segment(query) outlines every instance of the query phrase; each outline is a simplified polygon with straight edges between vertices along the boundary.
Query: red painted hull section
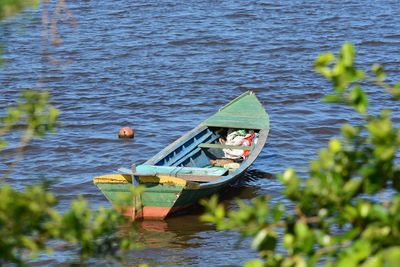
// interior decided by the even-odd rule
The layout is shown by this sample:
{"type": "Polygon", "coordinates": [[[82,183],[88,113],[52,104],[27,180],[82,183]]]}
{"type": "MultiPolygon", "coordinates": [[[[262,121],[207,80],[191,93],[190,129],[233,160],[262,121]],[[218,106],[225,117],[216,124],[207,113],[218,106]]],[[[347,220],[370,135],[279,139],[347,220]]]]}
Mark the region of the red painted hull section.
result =
{"type": "Polygon", "coordinates": [[[155,220],[161,220],[165,218],[169,213],[171,210],[171,208],[165,207],[143,207],[142,211],[134,211],[134,207],[133,206],[130,206],[126,207],[116,207],[116,210],[121,213],[122,216],[133,219],[134,220],[150,219],[155,220]]]}
{"type": "Polygon", "coordinates": [[[165,219],[168,215],[172,214],[187,207],[188,206],[175,207],[171,208],[165,207],[143,207],[143,210],[134,212],[134,207],[132,206],[126,206],[124,207],[115,207],[118,212],[123,216],[134,220],[161,220],[165,219]]]}

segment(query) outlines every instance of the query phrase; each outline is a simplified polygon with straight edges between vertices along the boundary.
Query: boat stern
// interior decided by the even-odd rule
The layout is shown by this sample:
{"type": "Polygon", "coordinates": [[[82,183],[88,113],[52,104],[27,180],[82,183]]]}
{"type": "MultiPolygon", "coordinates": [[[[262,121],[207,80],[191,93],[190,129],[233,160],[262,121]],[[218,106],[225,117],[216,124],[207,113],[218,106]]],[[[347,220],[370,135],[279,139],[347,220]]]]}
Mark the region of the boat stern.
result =
{"type": "Polygon", "coordinates": [[[196,184],[185,181],[174,177],[162,176],[134,176],[136,183],[145,189],[139,190],[139,194],[133,190],[132,179],[132,175],[116,174],[98,176],[94,178],[94,182],[103,193],[114,208],[123,216],[135,220],[145,219],[154,220],[163,220],[172,210],[183,189],[186,188],[196,187],[196,184]]]}

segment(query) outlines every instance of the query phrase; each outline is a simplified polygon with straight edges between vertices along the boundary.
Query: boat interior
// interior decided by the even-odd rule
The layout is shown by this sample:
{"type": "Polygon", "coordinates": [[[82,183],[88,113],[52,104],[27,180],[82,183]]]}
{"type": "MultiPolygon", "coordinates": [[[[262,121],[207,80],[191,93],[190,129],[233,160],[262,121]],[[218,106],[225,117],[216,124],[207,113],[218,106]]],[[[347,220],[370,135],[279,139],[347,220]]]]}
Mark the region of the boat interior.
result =
{"type": "Polygon", "coordinates": [[[158,154],[163,156],[156,156],[154,161],[150,161],[152,165],[144,165],[138,166],[140,171],[155,171],[158,173],[181,174],[179,176],[185,179],[200,182],[207,182],[219,179],[223,176],[229,175],[241,166],[242,163],[250,156],[255,144],[256,144],[259,136],[259,130],[251,130],[249,129],[243,130],[247,133],[254,133],[253,137],[248,146],[236,145],[230,145],[226,144],[227,136],[230,132],[241,129],[232,129],[216,127],[204,127],[203,129],[191,135],[190,137],[179,142],[170,150],[166,149],[158,154]],[[247,157],[243,156],[235,159],[227,158],[225,151],[229,149],[241,152],[248,151],[247,157]]]}

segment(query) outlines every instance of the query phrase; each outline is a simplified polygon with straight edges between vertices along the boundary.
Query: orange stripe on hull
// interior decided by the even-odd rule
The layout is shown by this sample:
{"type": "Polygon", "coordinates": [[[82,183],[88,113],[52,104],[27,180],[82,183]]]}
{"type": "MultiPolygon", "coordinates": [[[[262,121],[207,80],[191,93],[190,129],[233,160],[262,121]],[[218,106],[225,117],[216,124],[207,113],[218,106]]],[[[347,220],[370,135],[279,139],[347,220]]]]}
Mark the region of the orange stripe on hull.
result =
{"type": "Polygon", "coordinates": [[[138,212],[133,212],[135,207],[131,206],[126,206],[124,207],[115,207],[116,209],[122,216],[136,220],[145,219],[156,220],[160,220],[165,219],[165,218],[171,210],[171,208],[167,207],[143,207],[143,210],[138,212]]]}
{"type": "Polygon", "coordinates": [[[124,217],[131,217],[132,215],[133,207],[131,206],[115,206],[114,208],[124,217]]]}
{"type": "Polygon", "coordinates": [[[170,207],[143,207],[143,219],[163,219],[167,216],[171,209],[170,207]]]}

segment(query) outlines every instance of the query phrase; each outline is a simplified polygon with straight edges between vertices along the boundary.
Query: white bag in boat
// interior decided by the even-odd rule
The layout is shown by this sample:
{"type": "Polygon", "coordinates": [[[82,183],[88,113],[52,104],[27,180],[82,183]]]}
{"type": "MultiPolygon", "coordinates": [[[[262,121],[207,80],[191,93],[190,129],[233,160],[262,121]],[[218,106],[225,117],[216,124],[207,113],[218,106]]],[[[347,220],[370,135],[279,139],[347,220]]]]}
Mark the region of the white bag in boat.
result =
{"type": "MultiPolygon", "coordinates": [[[[227,138],[225,145],[233,145],[238,146],[242,145],[242,141],[249,135],[243,130],[237,130],[229,129],[228,132],[227,138]]],[[[225,157],[225,158],[236,159],[240,159],[244,157],[243,155],[244,151],[245,150],[237,149],[223,149],[225,157]]]]}

